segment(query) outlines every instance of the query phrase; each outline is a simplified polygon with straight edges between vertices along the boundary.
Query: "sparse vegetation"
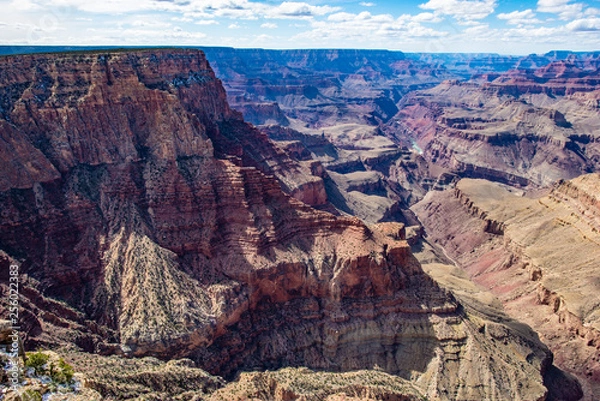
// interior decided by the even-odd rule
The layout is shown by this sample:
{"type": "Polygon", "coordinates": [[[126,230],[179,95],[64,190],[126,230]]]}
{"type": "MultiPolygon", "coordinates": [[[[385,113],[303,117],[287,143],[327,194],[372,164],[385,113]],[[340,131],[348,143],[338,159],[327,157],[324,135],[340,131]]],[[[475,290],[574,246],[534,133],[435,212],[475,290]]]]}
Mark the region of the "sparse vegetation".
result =
{"type": "Polygon", "coordinates": [[[314,401],[328,399],[344,399],[343,396],[353,400],[368,400],[392,398],[405,401],[420,401],[424,399],[421,390],[406,380],[380,371],[366,370],[342,373],[313,371],[306,368],[284,368],[277,371],[243,373],[238,380],[217,391],[210,396],[210,401],[225,401],[254,399],[269,400],[282,396],[286,399],[301,399],[309,401],[314,401]]]}
{"type": "MultiPolygon", "coordinates": [[[[3,391],[0,395],[0,399],[27,401],[41,401],[45,399],[76,400],[100,401],[101,396],[92,389],[83,388],[81,381],[75,378],[75,371],[73,366],[65,361],[57,352],[48,350],[39,350],[34,352],[27,352],[25,362],[19,366],[20,376],[20,384],[16,390],[10,386],[3,387],[3,391]]],[[[0,361],[2,361],[2,351],[0,351],[0,361]]],[[[6,375],[3,382],[6,383],[6,375]]]]}
{"type": "Polygon", "coordinates": [[[109,357],[77,352],[69,353],[69,359],[77,371],[86,371],[86,387],[94,390],[104,397],[117,400],[138,399],[158,400],[173,399],[194,399],[184,395],[193,394],[202,397],[215,391],[226,384],[220,377],[212,376],[203,370],[194,367],[194,363],[190,360],[174,360],[166,363],[153,357],[135,358],[128,359],[116,356],[109,357]]]}

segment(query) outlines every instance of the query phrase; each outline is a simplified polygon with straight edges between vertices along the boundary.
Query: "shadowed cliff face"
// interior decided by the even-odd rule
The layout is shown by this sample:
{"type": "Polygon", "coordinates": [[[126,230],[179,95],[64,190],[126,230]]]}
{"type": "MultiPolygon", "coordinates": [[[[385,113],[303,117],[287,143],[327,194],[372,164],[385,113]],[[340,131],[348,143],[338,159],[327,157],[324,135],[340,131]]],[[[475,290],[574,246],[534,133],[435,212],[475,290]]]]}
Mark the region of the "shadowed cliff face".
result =
{"type": "Polygon", "coordinates": [[[0,80],[3,84],[1,129],[6,142],[2,148],[2,160],[12,160],[10,175],[3,177],[2,189],[30,187],[35,182],[47,182],[58,177],[81,163],[92,166],[138,161],[148,157],[167,159],[196,155],[212,155],[212,149],[207,136],[207,130],[215,130],[217,123],[233,116],[225,100],[225,94],[204,58],[193,54],[177,54],[161,57],[148,53],[111,55],[103,54],[85,54],[70,56],[53,56],[39,55],[1,58],[0,80]]]}
{"type": "Polygon", "coordinates": [[[225,94],[201,52],[188,50],[152,50],[131,52],[41,55],[1,58],[0,94],[2,109],[0,154],[4,163],[1,187],[0,264],[19,263],[23,274],[23,328],[30,346],[72,342],[88,351],[168,358],[190,356],[207,371],[229,377],[240,370],[301,366],[340,371],[379,367],[415,382],[428,395],[444,399],[544,399],[546,392],[541,380],[551,363],[551,355],[532,333],[506,319],[473,313],[425,274],[402,238],[401,225],[391,224],[368,227],[355,218],[338,217],[314,209],[287,194],[305,176],[302,167],[285,156],[263,134],[246,124],[226,105],[225,94]]]}
{"type": "MultiPolygon", "coordinates": [[[[169,284],[194,287],[180,274],[166,269],[191,251],[210,258],[227,238],[226,218],[242,225],[260,225],[252,232],[241,226],[237,235],[256,245],[267,246],[277,232],[267,233],[266,223],[272,225],[269,209],[281,202],[301,208],[281,192],[279,183],[290,191],[303,180],[318,184],[320,179],[307,174],[264,136],[246,124],[227,105],[224,91],[200,51],[146,52],[132,53],[57,55],[37,55],[2,59],[3,104],[1,126],[3,138],[1,153],[7,165],[2,184],[3,224],[20,228],[3,234],[2,246],[10,255],[25,260],[24,269],[38,282],[42,292],[65,300],[99,322],[101,326],[121,334],[127,322],[142,323],[135,313],[143,313],[144,304],[121,304],[118,293],[123,285],[127,295],[142,291],[143,280],[122,283],[122,277],[151,265],[152,269],[144,272],[152,279],[156,273],[169,284]],[[259,212],[249,209],[245,216],[238,206],[248,209],[247,192],[253,184],[253,203],[268,204],[259,212]],[[258,171],[276,175],[281,181],[266,177],[258,171]],[[122,323],[118,318],[122,312],[129,317],[122,323]]],[[[173,305],[164,304],[158,317],[164,321],[172,314],[173,305]]],[[[204,296],[192,290],[188,295],[202,300],[204,296]]],[[[174,287],[173,292],[185,292],[184,288],[174,287]]]]}

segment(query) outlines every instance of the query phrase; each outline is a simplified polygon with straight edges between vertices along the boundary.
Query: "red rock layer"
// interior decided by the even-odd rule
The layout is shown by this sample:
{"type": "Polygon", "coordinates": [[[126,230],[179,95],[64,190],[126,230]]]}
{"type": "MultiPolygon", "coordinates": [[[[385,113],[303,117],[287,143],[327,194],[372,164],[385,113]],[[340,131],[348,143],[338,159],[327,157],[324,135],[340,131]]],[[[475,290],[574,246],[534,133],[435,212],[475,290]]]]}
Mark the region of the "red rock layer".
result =
{"type": "Polygon", "coordinates": [[[566,61],[556,61],[534,70],[528,69],[512,70],[499,76],[488,84],[491,88],[499,88],[502,94],[545,93],[551,95],[558,96],[571,95],[578,92],[585,92],[594,91],[600,83],[600,72],[597,67],[590,69],[581,69],[573,63],[565,60],[566,61]]]}

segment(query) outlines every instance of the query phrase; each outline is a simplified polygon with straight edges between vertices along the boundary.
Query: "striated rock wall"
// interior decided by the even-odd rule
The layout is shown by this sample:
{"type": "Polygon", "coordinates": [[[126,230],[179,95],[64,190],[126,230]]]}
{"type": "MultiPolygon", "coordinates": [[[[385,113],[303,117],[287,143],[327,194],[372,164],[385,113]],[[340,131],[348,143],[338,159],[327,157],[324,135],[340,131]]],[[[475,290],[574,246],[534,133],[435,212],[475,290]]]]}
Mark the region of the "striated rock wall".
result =
{"type": "Polygon", "coordinates": [[[439,82],[445,77],[454,76],[441,66],[433,67],[421,61],[407,58],[404,53],[396,51],[344,49],[310,49],[282,50],[215,48],[205,47],[205,51],[218,76],[224,81],[232,107],[243,112],[253,121],[263,124],[278,121],[286,125],[286,119],[301,121],[304,126],[317,128],[325,126],[336,125],[341,122],[377,125],[390,119],[398,111],[396,104],[403,94],[415,88],[426,87],[439,82]],[[278,104],[277,110],[265,105],[274,102],[278,104]],[[279,108],[285,116],[278,116],[279,108]]]}
{"type": "Polygon", "coordinates": [[[501,235],[505,234],[504,233],[505,226],[504,222],[498,221],[488,217],[488,213],[475,204],[465,193],[458,188],[454,188],[454,195],[459,201],[467,210],[470,215],[475,217],[484,222],[483,231],[490,234],[501,235]]]}
{"type": "Polygon", "coordinates": [[[600,82],[598,65],[583,68],[570,60],[552,61],[546,65],[536,69],[523,69],[511,70],[491,81],[488,85],[500,89],[501,93],[509,94],[536,93],[543,93],[554,96],[560,96],[571,95],[578,92],[583,92],[594,91],[600,82]]]}

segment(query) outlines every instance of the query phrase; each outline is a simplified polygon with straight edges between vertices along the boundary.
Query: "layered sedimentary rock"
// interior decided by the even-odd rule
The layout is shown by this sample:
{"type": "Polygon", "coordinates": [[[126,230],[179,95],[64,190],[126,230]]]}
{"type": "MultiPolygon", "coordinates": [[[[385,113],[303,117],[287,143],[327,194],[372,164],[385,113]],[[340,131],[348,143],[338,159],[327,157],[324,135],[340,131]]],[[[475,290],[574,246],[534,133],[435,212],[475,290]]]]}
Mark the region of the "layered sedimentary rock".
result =
{"type": "Polygon", "coordinates": [[[310,401],[326,400],[331,401],[367,401],[383,399],[401,401],[415,401],[422,400],[423,396],[413,384],[406,380],[380,371],[359,371],[340,374],[325,372],[315,372],[305,368],[295,369],[287,368],[276,372],[254,373],[243,373],[238,381],[212,394],[209,399],[213,401],[240,401],[250,399],[266,399],[276,401],[299,399],[310,401]]]}
{"type": "Polygon", "coordinates": [[[534,70],[545,67],[552,63],[568,62],[584,70],[594,70],[600,66],[600,53],[596,51],[586,52],[558,51],[551,51],[544,54],[531,54],[526,56],[502,55],[491,53],[418,53],[406,54],[407,58],[417,60],[428,64],[433,68],[441,66],[452,73],[467,79],[485,74],[497,76],[511,70],[534,70]]]}
{"type": "Polygon", "coordinates": [[[290,196],[303,169],[227,107],[224,91],[201,52],[190,50],[149,50],[132,52],[97,52],[0,58],[2,111],[0,156],[5,160],[1,190],[0,265],[19,264],[22,275],[23,327],[29,347],[70,342],[87,351],[133,356],[153,355],[163,358],[191,357],[204,370],[230,378],[240,370],[302,366],[333,371],[379,368],[415,383],[421,393],[436,399],[544,399],[548,391],[542,382],[551,370],[552,356],[531,331],[516,327],[511,322],[473,313],[423,272],[401,235],[401,227],[367,226],[357,219],[321,212],[290,196]]]}
{"type": "Polygon", "coordinates": [[[323,178],[325,194],[323,195],[338,212],[356,216],[369,223],[384,221],[399,221],[407,223],[412,221],[410,217],[405,215],[405,205],[413,200],[414,194],[410,191],[420,189],[421,177],[414,178],[424,172],[427,168],[423,160],[407,148],[398,148],[373,127],[368,127],[368,135],[359,127],[346,125],[323,129],[337,138],[344,137],[345,145],[334,146],[324,132],[303,133],[288,127],[270,125],[259,128],[279,145],[291,157],[309,166],[312,173],[323,178]],[[360,137],[360,143],[354,140],[360,137]]]}
{"type": "MultiPolygon", "coordinates": [[[[252,49],[207,48],[208,56],[216,66],[217,75],[223,79],[232,105],[256,123],[285,125],[305,135],[324,137],[340,150],[324,167],[338,173],[354,173],[375,168],[383,174],[385,195],[376,199],[370,191],[351,194],[340,187],[345,179],[328,181],[325,186],[329,198],[339,211],[375,221],[401,215],[397,211],[418,200],[430,189],[443,187],[456,176],[488,179],[525,187],[549,185],[558,179],[569,179],[595,170],[600,158],[596,135],[600,126],[595,88],[598,78],[598,53],[553,52],[522,57],[487,54],[405,54],[398,52],[347,50],[305,50],[283,51],[252,49]],[[400,154],[389,164],[364,166],[361,153],[368,150],[383,154],[394,148],[413,149],[417,154],[400,154]],[[468,78],[469,82],[447,81],[431,89],[447,78],[468,78]],[[369,203],[375,204],[377,212],[371,215],[365,212],[369,203]]],[[[288,152],[297,154],[297,147],[287,146],[288,152]]]]}
{"type": "Polygon", "coordinates": [[[519,191],[481,180],[461,180],[455,190],[431,193],[413,208],[426,227],[428,239],[441,245],[449,256],[465,269],[476,282],[488,288],[498,296],[511,316],[531,325],[555,353],[558,364],[578,376],[582,382],[586,400],[596,400],[599,394],[600,372],[600,349],[598,272],[600,215],[597,193],[600,187],[600,175],[592,174],[557,183],[545,196],[526,197],[519,191]]]}
{"type": "MultiPolygon", "coordinates": [[[[210,258],[213,244],[225,241],[228,233],[219,229],[219,219],[233,218],[242,223],[254,222],[253,211],[246,216],[231,214],[224,201],[219,215],[219,198],[233,197],[233,202],[244,206],[245,191],[253,188],[258,197],[267,197],[273,191],[288,202],[279,185],[302,199],[302,168],[270,143],[267,138],[244,123],[227,105],[224,92],[201,52],[167,51],[107,54],[43,55],[3,59],[3,108],[2,133],[5,140],[1,153],[7,162],[3,186],[3,227],[20,227],[5,231],[2,248],[12,257],[25,259],[24,272],[32,272],[32,299],[37,299],[40,291],[64,300],[98,321],[103,328],[91,332],[106,337],[103,331],[118,328],[121,335],[126,334],[129,323],[143,327],[150,316],[139,301],[145,297],[169,298],[151,318],[162,324],[168,320],[174,306],[169,294],[153,294],[140,288],[140,279],[122,282],[128,273],[145,275],[149,286],[157,273],[168,284],[163,290],[196,298],[201,304],[204,297],[181,273],[167,269],[189,249],[210,258]],[[120,287],[135,300],[130,303],[120,301],[120,287]],[[279,182],[267,177],[260,171],[277,175],[279,182]],[[121,312],[128,317],[119,322],[121,312]]],[[[269,243],[268,234],[259,228],[250,233],[243,227],[244,235],[256,242],[269,243]]],[[[85,324],[83,317],[73,311],[69,316],[79,324],[85,324]]],[[[56,315],[56,324],[61,327],[60,317],[68,315],[64,306],[56,315]]],[[[316,183],[322,180],[308,173],[316,183]]],[[[194,310],[201,306],[194,304],[187,307],[194,310]]],[[[31,326],[40,328],[33,318],[31,326]]]]}
{"type": "Polygon", "coordinates": [[[598,61],[592,65],[584,66],[569,60],[566,61],[555,61],[547,64],[536,69],[521,69],[511,70],[503,74],[492,80],[485,86],[494,87],[501,87],[501,93],[531,94],[544,93],[549,95],[558,96],[571,95],[578,92],[594,91],[599,83],[598,61]]]}

